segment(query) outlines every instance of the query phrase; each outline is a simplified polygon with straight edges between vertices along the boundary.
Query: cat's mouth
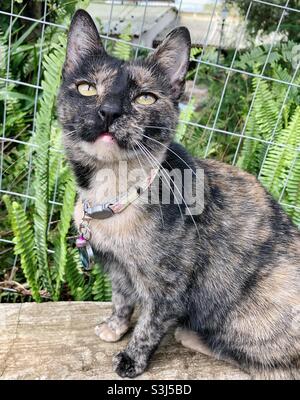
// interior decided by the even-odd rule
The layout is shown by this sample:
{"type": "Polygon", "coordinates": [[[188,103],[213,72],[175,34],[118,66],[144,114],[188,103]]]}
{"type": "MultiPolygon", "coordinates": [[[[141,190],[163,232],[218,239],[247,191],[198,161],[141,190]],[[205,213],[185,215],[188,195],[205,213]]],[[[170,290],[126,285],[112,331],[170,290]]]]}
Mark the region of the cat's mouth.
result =
{"type": "Polygon", "coordinates": [[[126,138],[120,138],[119,135],[112,131],[106,130],[108,131],[99,131],[94,133],[92,138],[91,136],[88,141],[86,137],[85,137],[83,141],[86,141],[95,146],[95,148],[102,149],[102,151],[111,151],[114,149],[120,148],[127,149],[128,145],[127,140],[126,138]]]}
{"type": "Polygon", "coordinates": [[[101,132],[98,137],[97,136],[96,142],[100,142],[111,143],[111,144],[116,143],[116,140],[112,132],[101,132]]]}

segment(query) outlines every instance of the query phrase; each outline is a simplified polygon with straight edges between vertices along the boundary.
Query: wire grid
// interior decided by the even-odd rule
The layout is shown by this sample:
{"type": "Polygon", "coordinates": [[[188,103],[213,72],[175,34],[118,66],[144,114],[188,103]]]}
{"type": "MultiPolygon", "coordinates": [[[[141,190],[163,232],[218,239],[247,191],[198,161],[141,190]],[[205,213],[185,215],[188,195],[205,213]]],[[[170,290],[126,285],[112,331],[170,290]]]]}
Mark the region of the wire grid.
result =
{"type": "MultiPolygon", "coordinates": [[[[274,143],[273,139],[286,103],[292,88],[300,89],[300,85],[295,83],[300,65],[300,60],[296,67],[291,81],[285,81],[265,75],[265,71],[277,36],[273,36],[265,62],[260,73],[255,73],[240,69],[235,67],[235,63],[241,43],[245,35],[245,23],[236,33],[235,50],[229,67],[221,64],[208,61],[203,59],[209,44],[209,39],[212,32],[212,23],[218,12],[219,7],[223,5],[223,0],[215,0],[212,4],[208,28],[202,46],[202,52],[198,59],[193,59],[196,64],[196,71],[188,101],[192,100],[198,76],[201,72],[201,66],[216,68],[223,71],[226,75],[215,117],[211,126],[196,122],[178,121],[180,123],[201,128],[209,133],[205,154],[207,156],[211,142],[215,135],[226,135],[239,138],[233,162],[235,165],[243,139],[248,139],[265,143],[267,147],[259,176],[271,146],[289,147],[284,144],[274,143]],[[252,99],[243,128],[240,132],[231,132],[217,127],[220,113],[231,76],[236,73],[258,78],[259,82],[252,99]],[[259,86],[263,80],[285,85],[286,91],[282,104],[279,115],[269,141],[245,134],[247,126],[259,86]]],[[[9,30],[6,72],[4,76],[0,76],[0,81],[4,81],[6,90],[9,83],[29,87],[35,89],[33,116],[32,137],[35,133],[36,123],[36,115],[38,107],[38,99],[42,89],[41,82],[44,36],[45,28],[49,26],[55,27],[63,31],[67,30],[66,26],[47,21],[47,0],[44,2],[43,15],[40,21],[14,12],[14,0],[10,0],[10,12],[0,10],[0,13],[9,19],[9,30]],[[14,80],[10,76],[10,66],[12,39],[12,27],[14,18],[33,23],[39,23],[41,27],[41,34],[37,77],[36,82],[26,82],[14,80]]],[[[0,137],[1,143],[0,174],[0,193],[12,195],[24,200],[24,208],[26,209],[29,200],[34,200],[34,196],[30,195],[30,190],[32,178],[32,153],[36,145],[30,141],[26,142],[14,138],[6,137],[6,122],[7,94],[5,90],[2,136],[0,137]],[[6,143],[29,146],[29,155],[27,181],[25,193],[14,192],[11,187],[3,187],[2,182],[3,173],[4,147],[6,143]]],[[[284,18],[287,12],[299,13],[300,19],[300,9],[289,7],[289,0],[283,0],[281,5],[270,1],[252,0],[249,4],[245,17],[246,22],[255,5],[263,4],[277,9],[280,15],[275,33],[279,32],[284,18]]],[[[139,38],[137,43],[130,43],[134,50],[134,57],[138,57],[140,49],[153,50],[143,45],[141,38],[147,18],[147,9],[154,6],[154,2],[150,0],[144,0],[135,3],[144,8],[143,12],[139,38]]],[[[113,18],[115,5],[121,2],[117,0],[102,1],[102,3],[110,3],[109,18],[106,33],[101,35],[106,49],[108,41],[125,42],[111,35],[111,25],[113,18]]],[[[291,163],[288,175],[279,198],[280,204],[284,206],[299,209],[294,205],[282,203],[283,195],[289,179],[292,173],[296,158],[300,150],[291,147],[290,151],[296,151],[296,155],[291,163]]],[[[49,228],[52,222],[53,210],[55,205],[61,205],[57,200],[57,189],[59,173],[58,167],[56,178],[54,194],[50,201],[51,207],[51,215],[49,219],[49,228]]],[[[178,4],[177,13],[175,24],[179,24],[181,12],[189,0],[181,0],[176,3],[178,4]]],[[[12,244],[12,241],[0,237],[0,242],[12,244]]],[[[62,151],[56,149],[50,151],[62,151]]]]}

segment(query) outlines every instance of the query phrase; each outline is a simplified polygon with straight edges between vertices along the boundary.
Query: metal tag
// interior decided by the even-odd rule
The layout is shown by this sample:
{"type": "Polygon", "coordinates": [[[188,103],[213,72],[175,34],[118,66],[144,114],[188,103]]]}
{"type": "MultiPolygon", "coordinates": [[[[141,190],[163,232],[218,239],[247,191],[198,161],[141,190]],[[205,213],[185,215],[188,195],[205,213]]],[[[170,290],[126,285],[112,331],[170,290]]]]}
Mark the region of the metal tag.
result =
{"type": "Polygon", "coordinates": [[[83,269],[87,271],[91,270],[94,265],[95,262],[94,255],[92,248],[88,242],[85,242],[87,243],[83,246],[78,248],[79,253],[81,262],[83,269]]]}
{"type": "Polygon", "coordinates": [[[105,219],[110,217],[114,215],[113,211],[112,210],[109,206],[109,203],[105,203],[107,204],[101,204],[94,207],[91,207],[85,206],[84,212],[91,218],[96,219],[105,219]]]}

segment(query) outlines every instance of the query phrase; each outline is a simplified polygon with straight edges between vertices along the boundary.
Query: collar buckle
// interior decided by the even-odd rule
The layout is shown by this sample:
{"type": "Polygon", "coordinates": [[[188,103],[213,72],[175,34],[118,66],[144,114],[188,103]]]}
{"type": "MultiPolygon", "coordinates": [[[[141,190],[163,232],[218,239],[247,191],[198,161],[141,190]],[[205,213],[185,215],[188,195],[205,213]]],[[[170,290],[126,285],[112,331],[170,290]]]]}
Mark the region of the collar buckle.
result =
{"type": "Polygon", "coordinates": [[[141,194],[149,188],[156,176],[159,170],[159,168],[152,170],[150,175],[141,187],[134,187],[130,188],[128,192],[117,198],[114,202],[110,202],[99,204],[91,208],[88,201],[83,201],[83,219],[89,220],[90,219],[106,219],[113,216],[113,215],[121,212],[137,199],[141,194]]]}
{"type": "Polygon", "coordinates": [[[113,211],[110,207],[110,203],[105,203],[97,205],[93,207],[89,207],[89,203],[84,203],[84,213],[89,217],[95,219],[105,219],[110,217],[114,215],[113,211]]]}

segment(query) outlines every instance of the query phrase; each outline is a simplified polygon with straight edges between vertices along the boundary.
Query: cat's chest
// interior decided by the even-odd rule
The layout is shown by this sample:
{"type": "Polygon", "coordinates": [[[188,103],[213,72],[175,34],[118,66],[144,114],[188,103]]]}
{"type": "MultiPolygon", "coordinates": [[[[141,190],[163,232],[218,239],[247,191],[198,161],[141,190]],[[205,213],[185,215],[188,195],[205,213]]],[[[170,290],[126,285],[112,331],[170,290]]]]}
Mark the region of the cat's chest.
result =
{"type": "MultiPolygon", "coordinates": [[[[113,253],[116,258],[123,262],[129,264],[144,257],[147,251],[145,247],[149,247],[150,237],[149,232],[149,221],[146,220],[141,209],[135,205],[131,204],[122,212],[106,219],[93,219],[89,220],[89,228],[91,233],[91,237],[90,241],[95,250],[104,253],[106,252],[113,253]],[[145,228],[147,223],[147,230],[145,228]]],[[[74,220],[77,230],[82,220],[83,212],[83,202],[79,200],[76,204],[74,212],[74,220]]]]}

